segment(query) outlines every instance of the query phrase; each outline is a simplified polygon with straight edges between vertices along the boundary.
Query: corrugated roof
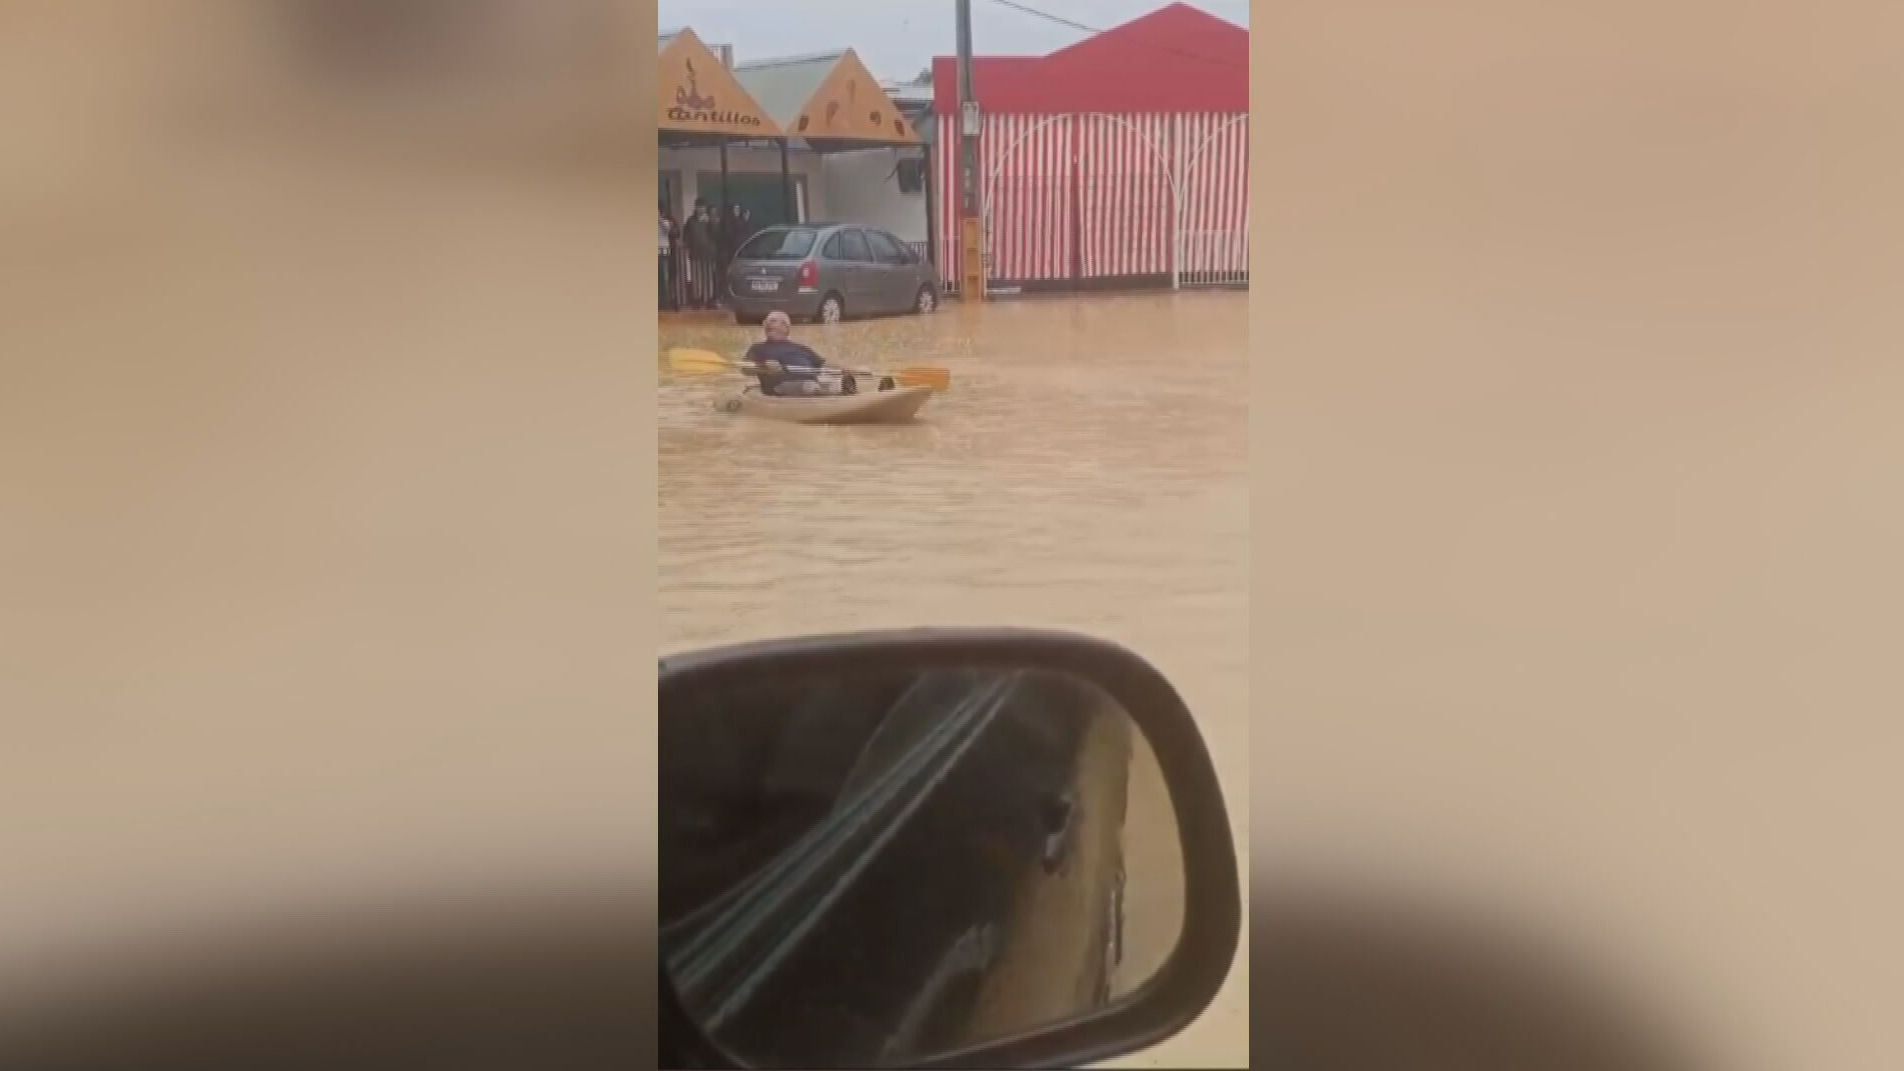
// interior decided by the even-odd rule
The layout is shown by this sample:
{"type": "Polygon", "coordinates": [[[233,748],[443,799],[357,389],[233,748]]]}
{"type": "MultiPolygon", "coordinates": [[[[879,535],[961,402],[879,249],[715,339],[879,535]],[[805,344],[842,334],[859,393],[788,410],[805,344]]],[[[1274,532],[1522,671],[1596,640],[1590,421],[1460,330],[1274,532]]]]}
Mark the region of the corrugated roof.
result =
{"type": "Polygon", "coordinates": [[[753,61],[735,66],[733,74],[747,92],[774,121],[785,128],[792,123],[844,54],[843,51],[753,61]]]}
{"type": "Polygon", "coordinates": [[[765,67],[789,65],[798,65],[822,60],[833,62],[846,54],[847,49],[833,49],[817,52],[752,60],[736,66],[749,67],[765,67]]]}
{"type": "MultiPolygon", "coordinates": [[[[767,115],[791,135],[799,137],[816,149],[831,143],[919,144],[919,133],[909,126],[906,107],[890,97],[853,50],[849,48],[804,55],[758,59],[734,66],[732,73],[739,84],[767,115]]],[[[911,105],[914,115],[921,109],[921,103],[911,105]]]]}
{"type": "Polygon", "coordinates": [[[917,103],[930,103],[934,98],[934,88],[929,85],[921,85],[910,82],[883,82],[880,87],[896,104],[917,103]]]}

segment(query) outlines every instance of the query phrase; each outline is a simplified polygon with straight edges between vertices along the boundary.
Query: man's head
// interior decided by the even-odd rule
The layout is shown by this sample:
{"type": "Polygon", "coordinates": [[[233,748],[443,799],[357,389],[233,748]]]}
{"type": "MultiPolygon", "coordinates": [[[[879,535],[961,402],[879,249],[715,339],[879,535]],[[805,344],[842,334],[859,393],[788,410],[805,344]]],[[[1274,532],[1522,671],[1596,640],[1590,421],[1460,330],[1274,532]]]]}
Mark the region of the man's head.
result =
{"type": "Polygon", "coordinates": [[[790,337],[791,329],[791,318],[783,311],[772,311],[764,318],[763,325],[766,336],[769,340],[785,340],[790,337]]]}

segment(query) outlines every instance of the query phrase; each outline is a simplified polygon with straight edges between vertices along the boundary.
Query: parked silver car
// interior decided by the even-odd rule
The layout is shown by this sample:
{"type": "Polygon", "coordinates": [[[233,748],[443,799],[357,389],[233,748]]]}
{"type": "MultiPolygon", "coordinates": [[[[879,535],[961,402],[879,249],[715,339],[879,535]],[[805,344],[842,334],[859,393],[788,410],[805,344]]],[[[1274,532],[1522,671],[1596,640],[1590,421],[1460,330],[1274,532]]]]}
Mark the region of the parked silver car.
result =
{"type": "Polygon", "coordinates": [[[884,230],[855,224],[808,223],[773,225],[757,233],[742,246],[726,272],[726,302],[740,323],[759,323],[769,311],[783,311],[793,317],[831,323],[853,316],[935,311],[942,290],[938,271],[911,247],[884,230]]]}

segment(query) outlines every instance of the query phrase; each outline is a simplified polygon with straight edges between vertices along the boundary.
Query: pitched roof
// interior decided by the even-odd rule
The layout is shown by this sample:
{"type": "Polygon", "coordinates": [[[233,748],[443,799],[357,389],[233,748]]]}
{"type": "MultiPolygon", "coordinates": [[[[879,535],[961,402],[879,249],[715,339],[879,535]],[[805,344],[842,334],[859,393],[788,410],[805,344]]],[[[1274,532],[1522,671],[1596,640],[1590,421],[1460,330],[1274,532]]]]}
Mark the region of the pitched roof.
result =
{"type": "Polygon", "coordinates": [[[691,30],[684,30],[669,39],[661,49],[658,59],[657,127],[662,131],[752,137],[775,137],[782,129],[691,30]]]}
{"type": "Polygon", "coordinates": [[[917,144],[921,140],[898,104],[894,102],[851,49],[835,52],[750,62],[735,67],[734,76],[788,134],[826,143],[851,142],[886,144],[917,144]]]}
{"type": "MultiPolygon", "coordinates": [[[[1248,112],[1248,30],[1185,3],[1173,3],[1042,57],[973,57],[973,83],[981,111],[999,113],[1144,112],[1248,112]]],[[[943,116],[958,111],[957,63],[953,57],[934,57],[934,110],[943,116]]]]}
{"type": "Polygon", "coordinates": [[[1174,2],[1098,34],[1092,35],[1046,55],[1047,60],[1109,62],[1156,59],[1155,50],[1174,51],[1185,58],[1244,64],[1248,62],[1248,30],[1185,2],[1174,2]]]}
{"type": "Polygon", "coordinates": [[[753,61],[736,65],[733,72],[737,80],[783,128],[790,128],[805,105],[826,79],[845,52],[841,51],[753,61]]]}

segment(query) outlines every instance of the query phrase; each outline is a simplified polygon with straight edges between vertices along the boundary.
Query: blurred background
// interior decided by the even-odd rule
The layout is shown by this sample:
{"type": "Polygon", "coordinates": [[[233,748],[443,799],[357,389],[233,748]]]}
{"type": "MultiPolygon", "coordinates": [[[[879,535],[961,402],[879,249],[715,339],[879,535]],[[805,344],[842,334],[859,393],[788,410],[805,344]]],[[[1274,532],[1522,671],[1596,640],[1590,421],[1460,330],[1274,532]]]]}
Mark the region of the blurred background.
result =
{"type": "Polygon", "coordinates": [[[209,934],[240,935],[290,919],[314,932],[336,911],[411,900],[444,912],[531,895],[614,894],[639,930],[652,823],[651,628],[653,482],[644,386],[652,313],[625,300],[652,268],[628,210],[648,203],[643,75],[652,10],[593,2],[22,2],[0,16],[0,586],[0,997],[141,960],[172,969],[207,954],[209,934]]]}
{"type": "Polygon", "coordinates": [[[1257,1008],[1293,1007],[1327,966],[1366,980],[1385,963],[1421,968],[1413,1007],[1495,1007],[1525,1025],[1558,989],[1552,977],[1585,971],[1618,1015],[1581,1013],[1604,1036],[1612,1023],[1654,1020],[1719,1067],[1870,1066],[1897,1062],[1887,1005],[1903,983],[1895,909],[1904,885],[1895,839],[1899,616],[1904,367],[1899,361],[1903,154],[1895,137],[1899,14],[1875,5],[1582,4],[1278,5],[1255,39],[1256,149],[1277,174],[1252,236],[1270,273],[1255,302],[1254,452],[1253,923],[1257,1008]],[[1463,945],[1518,958],[1523,969],[1456,968],[1463,945]],[[1314,939],[1324,924],[1368,938],[1357,955],[1314,939]]]}

